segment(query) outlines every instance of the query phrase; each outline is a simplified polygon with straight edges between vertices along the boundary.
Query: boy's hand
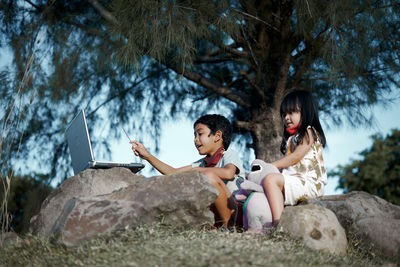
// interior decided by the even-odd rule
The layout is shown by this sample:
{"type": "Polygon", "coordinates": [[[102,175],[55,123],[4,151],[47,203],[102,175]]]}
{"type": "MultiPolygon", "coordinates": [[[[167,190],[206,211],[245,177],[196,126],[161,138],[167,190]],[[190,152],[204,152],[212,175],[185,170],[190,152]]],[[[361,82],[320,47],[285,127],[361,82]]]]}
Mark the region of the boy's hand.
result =
{"type": "Polygon", "coordinates": [[[130,142],[132,145],[132,150],[136,156],[138,156],[146,160],[147,159],[148,159],[150,155],[151,155],[143,145],[139,142],[135,140],[130,142]]]}

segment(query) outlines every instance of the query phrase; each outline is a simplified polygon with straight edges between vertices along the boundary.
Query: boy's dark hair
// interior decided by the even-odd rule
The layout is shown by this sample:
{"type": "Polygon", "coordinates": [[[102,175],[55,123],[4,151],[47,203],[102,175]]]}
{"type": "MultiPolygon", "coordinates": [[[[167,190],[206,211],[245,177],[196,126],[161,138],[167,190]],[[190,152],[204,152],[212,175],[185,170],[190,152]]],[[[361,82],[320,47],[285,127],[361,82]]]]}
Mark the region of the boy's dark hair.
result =
{"type": "Polygon", "coordinates": [[[204,115],[196,120],[193,127],[195,128],[197,124],[201,123],[205,125],[211,130],[210,134],[215,134],[218,129],[222,132],[223,144],[225,150],[227,150],[230,144],[232,136],[232,128],[231,124],[228,119],[223,116],[216,114],[206,114],[208,115],[204,115]]]}
{"type": "MultiPolygon", "coordinates": [[[[319,136],[322,145],[325,147],[326,143],[326,139],[321,125],[319,119],[318,112],[318,108],[315,102],[311,93],[307,91],[303,91],[299,90],[290,93],[285,96],[281,104],[280,109],[280,113],[283,122],[285,113],[287,113],[295,111],[299,111],[301,115],[301,119],[300,124],[298,131],[299,136],[297,140],[302,140],[305,135],[308,126],[312,126],[317,132],[319,136]]],[[[281,151],[284,155],[286,152],[286,142],[289,138],[289,134],[284,128],[283,139],[281,145],[281,151]]]]}

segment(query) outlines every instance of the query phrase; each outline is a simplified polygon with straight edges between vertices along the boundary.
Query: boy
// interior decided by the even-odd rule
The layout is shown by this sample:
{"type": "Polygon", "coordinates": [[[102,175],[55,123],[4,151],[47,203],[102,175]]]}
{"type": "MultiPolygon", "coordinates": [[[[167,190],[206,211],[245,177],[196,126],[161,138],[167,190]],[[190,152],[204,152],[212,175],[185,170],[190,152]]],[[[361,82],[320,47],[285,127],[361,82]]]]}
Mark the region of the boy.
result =
{"type": "Polygon", "coordinates": [[[235,181],[240,177],[244,177],[244,173],[241,161],[237,153],[233,150],[228,150],[231,141],[232,129],[230,122],[224,117],[220,115],[213,114],[200,117],[194,124],[195,145],[200,155],[207,156],[189,165],[179,168],[174,168],[163,162],[148,152],[144,146],[139,141],[132,141],[132,149],[135,155],[139,156],[147,161],[162,174],[169,174],[186,171],[194,169],[206,175],[209,179],[211,183],[218,191],[219,195],[214,204],[217,215],[221,218],[223,227],[227,227],[231,216],[234,211],[232,207],[235,204],[231,196],[233,191],[239,189],[235,181]]]}

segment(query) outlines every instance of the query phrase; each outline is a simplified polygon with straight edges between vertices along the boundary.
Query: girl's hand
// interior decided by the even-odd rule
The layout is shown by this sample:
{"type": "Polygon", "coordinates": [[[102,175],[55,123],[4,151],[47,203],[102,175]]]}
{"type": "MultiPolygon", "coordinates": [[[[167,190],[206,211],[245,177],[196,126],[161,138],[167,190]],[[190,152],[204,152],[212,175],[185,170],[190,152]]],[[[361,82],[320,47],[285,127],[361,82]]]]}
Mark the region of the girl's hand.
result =
{"type": "Polygon", "coordinates": [[[130,142],[132,145],[132,150],[135,155],[140,157],[146,160],[151,156],[151,155],[144,146],[144,145],[139,142],[135,140],[130,142]]]}
{"type": "Polygon", "coordinates": [[[295,164],[301,160],[311,148],[311,145],[315,142],[312,132],[311,128],[308,128],[307,131],[306,136],[303,137],[303,139],[293,152],[276,161],[271,163],[273,165],[279,169],[282,168],[286,168],[295,164]]]}

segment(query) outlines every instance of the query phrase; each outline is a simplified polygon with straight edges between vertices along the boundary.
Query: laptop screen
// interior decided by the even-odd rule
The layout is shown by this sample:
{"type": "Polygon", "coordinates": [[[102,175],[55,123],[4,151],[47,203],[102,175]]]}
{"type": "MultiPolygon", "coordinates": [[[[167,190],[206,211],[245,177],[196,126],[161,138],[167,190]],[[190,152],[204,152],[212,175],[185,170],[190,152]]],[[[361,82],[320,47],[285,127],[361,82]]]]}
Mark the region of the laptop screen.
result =
{"type": "Polygon", "coordinates": [[[68,127],[66,133],[68,144],[70,151],[71,158],[74,174],[77,174],[87,168],[90,161],[94,161],[94,157],[93,154],[88,130],[84,110],[82,109],[77,116],[73,119],[71,123],[68,127]]]}

